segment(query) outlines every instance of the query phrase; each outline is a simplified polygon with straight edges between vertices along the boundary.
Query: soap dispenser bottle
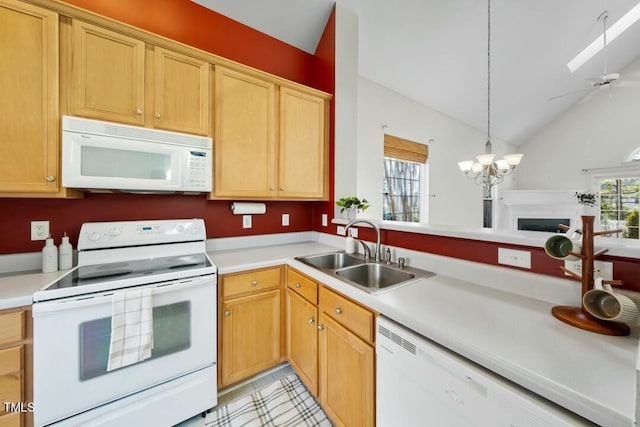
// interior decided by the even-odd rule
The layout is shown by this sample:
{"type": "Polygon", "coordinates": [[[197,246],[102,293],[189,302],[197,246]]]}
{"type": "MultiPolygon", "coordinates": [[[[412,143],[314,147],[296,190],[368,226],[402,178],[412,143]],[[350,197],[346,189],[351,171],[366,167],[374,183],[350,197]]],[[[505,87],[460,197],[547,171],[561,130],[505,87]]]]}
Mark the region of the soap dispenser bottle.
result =
{"type": "Polygon", "coordinates": [[[72,246],[69,241],[69,237],[65,232],[58,250],[59,254],[59,270],[67,270],[72,268],[72,256],[73,250],[72,246]]]}
{"type": "Polygon", "coordinates": [[[45,245],[42,250],[42,272],[45,273],[54,272],[58,270],[58,248],[54,244],[53,239],[49,236],[46,240],[45,245]]]}

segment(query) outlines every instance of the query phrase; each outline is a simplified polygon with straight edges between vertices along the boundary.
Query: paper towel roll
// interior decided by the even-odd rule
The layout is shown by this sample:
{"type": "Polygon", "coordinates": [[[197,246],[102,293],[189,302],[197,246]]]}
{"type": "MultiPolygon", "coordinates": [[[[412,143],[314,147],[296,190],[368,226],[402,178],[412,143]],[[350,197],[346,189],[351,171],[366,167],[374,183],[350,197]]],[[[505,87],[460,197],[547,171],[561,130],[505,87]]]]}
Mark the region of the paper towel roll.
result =
{"type": "Polygon", "coordinates": [[[234,214],[239,215],[261,214],[265,214],[266,210],[266,203],[238,202],[231,203],[231,209],[234,214]]]}

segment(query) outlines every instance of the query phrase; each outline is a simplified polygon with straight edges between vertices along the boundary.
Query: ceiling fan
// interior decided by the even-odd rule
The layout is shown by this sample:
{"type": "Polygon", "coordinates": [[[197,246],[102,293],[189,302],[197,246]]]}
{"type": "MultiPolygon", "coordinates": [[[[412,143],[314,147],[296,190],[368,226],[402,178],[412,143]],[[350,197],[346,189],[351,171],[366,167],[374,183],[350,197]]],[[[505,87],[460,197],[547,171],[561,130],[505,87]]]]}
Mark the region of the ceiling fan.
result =
{"type": "MultiPolygon", "coordinates": [[[[580,102],[586,102],[597,93],[597,89],[606,86],[611,90],[614,85],[619,86],[627,86],[621,81],[622,77],[619,73],[610,73],[607,69],[607,28],[608,10],[602,13],[596,20],[603,22],[603,48],[602,50],[604,59],[603,72],[600,76],[594,77],[588,79],[591,83],[591,88],[571,92],[550,98],[549,101],[550,101],[585,92],[591,91],[591,93],[580,102]]],[[[625,78],[625,83],[640,83],[636,81],[632,81],[625,78]]]]}

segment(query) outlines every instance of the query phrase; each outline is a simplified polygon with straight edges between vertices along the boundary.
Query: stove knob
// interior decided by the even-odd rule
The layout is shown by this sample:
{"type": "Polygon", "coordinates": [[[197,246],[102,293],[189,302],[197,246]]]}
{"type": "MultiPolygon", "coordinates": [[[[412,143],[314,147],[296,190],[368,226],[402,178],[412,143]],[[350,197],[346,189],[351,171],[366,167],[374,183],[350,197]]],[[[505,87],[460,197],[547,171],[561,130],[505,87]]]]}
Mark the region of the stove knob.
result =
{"type": "Polygon", "coordinates": [[[121,230],[119,228],[115,227],[111,229],[109,233],[111,235],[109,236],[115,237],[119,236],[121,234],[121,230]]]}
{"type": "Polygon", "coordinates": [[[88,239],[91,241],[98,241],[100,239],[101,235],[98,233],[97,232],[93,232],[88,235],[88,239]]]}

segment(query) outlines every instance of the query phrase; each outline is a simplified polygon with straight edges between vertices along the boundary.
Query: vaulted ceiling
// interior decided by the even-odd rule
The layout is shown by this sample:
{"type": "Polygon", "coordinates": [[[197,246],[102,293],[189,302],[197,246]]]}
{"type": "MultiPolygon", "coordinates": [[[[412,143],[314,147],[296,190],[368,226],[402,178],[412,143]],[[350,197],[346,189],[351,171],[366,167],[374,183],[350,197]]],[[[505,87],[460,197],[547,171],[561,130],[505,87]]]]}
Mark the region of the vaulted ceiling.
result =
{"type": "MultiPolygon", "coordinates": [[[[487,128],[487,2],[483,0],[338,0],[339,4],[356,13],[359,23],[359,73],[364,77],[481,130],[487,128]]],[[[608,26],[612,24],[636,5],[639,0],[491,0],[491,134],[513,144],[522,143],[592,90],[589,78],[603,75],[604,56],[601,52],[572,74],[566,66],[567,62],[599,36],[604,28],[597,18],[605,10],[609,11],[608,26]],[[553,100],[549,99],[566,93],[574,94],[553,100]]],[[[193,0],[211,9],[308,52],[313,53],[333,7],[332,0],[193,0]]],[[[640,56],[640,21],[607,46],[607,72],[619,72],[640,56]]],[[[611,94],[624,90],[640,91],[640,83],[614,84],[611,94]]],[[[640,75],[623,75],[619,82],[640,81],[640,75]]]]}

